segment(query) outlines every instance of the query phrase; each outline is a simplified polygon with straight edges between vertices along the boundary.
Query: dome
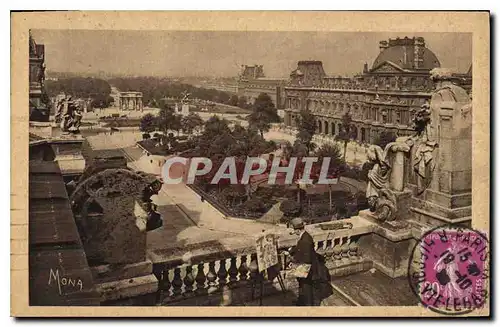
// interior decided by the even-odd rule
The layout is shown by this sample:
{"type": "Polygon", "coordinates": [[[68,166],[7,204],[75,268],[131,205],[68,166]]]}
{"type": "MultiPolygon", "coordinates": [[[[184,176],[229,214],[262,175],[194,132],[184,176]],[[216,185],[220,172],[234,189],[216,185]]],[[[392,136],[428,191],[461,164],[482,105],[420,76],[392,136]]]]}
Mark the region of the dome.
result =
{"type": "Polygon", "coordinates": [[[440,67],[440,63],[436,55],[432,51],[427,48],[423,47],[419,50],[421,58],[420,63],[418,68],[414,68],[414,63],[415,55],[414,46],[396,45],[387,48],[382,51],[375,60],[373,64],[372,69],[376,68],[382,64],[387,61],[391,62],[402,68],[411,70],[416,69],[429,70],[440,67]]]}

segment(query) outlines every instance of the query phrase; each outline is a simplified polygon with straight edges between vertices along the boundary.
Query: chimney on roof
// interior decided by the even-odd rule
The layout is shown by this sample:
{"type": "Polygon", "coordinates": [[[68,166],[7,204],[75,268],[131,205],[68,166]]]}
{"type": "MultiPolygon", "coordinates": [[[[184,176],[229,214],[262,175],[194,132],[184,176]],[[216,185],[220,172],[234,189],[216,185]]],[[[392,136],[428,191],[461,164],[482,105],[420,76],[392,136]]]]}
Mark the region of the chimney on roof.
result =
{"type": "Polygon", "coordinates": [[[385,41],[381,41],[379,42],[379,46],[380,52],[381,52],[388,48],[389,47],[388,42],[384,40],[385,41]]]}
{"type": "Polygon", "coordinates": [[[423,37],[418,37],[414,38],[414,69],[418,69],[421,68],[423,61],[423,51],[425,47],[425,42],[423,37]]]}
{"type": "Polygon", "coordinates": [[[367,73],[368,71],[368,65],[365,61],[363,69],[363,73],[367,73]]]}

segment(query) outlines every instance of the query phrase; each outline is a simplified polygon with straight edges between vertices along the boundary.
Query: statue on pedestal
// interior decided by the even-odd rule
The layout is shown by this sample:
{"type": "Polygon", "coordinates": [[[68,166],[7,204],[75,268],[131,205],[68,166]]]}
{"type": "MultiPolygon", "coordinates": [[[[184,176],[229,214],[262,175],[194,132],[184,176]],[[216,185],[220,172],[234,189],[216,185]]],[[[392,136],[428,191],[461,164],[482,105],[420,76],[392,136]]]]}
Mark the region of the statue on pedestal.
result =
{"type": "Polygon", "coordinates": [[[66,133],[72,132],[73,133],[78,133],[81,123],[82,115],[81,110],[78,104],[72,100],[72,96],[68,96],[68,97],[59,101],[57,105],[57,110],[55,116],[55,122],[60,124],[61,132],[66,133]]]}

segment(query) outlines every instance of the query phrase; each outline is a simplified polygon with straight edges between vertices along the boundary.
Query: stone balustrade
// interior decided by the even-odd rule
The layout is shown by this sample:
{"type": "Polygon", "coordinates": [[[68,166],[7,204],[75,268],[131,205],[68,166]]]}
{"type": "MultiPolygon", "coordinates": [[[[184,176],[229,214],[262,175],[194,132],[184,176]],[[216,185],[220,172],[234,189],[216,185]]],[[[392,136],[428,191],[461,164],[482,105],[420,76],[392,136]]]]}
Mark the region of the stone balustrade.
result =
{"type": "MultiPolygon", "coordinates": [[[[204,253],[190,258],[176,259],[165,262],[158,262],[154,264],[154,272],[159,281],[159,296],[157,300],[163,304],[193,297],[206,295],[218,289],[222,289],[226,286],[237,287],[238,284],[251,283],[262,279],[264,277],[257,270],[257,257],[254,245],[244,247],[227,251],[215,251],[211,253],[204,253]]],[[[358,263],[363,263],[358,247],[358,241],[359,236],[344,232],[339,233],[335,232],[336,236],[332,238],[328,237],[332,234],[321,230],[320,234],[313,235],[316,253],[325,256],[327,268],[332,269],[343,267],[358,263]]],[[[286,250],[296,243],[296,235],[287,235],[279,240],[279,266],[283,274],[286,278],[286,269],[291,259],[286,250]]],[[[345,270],[345,274],[352,271],[345,270]]]]}

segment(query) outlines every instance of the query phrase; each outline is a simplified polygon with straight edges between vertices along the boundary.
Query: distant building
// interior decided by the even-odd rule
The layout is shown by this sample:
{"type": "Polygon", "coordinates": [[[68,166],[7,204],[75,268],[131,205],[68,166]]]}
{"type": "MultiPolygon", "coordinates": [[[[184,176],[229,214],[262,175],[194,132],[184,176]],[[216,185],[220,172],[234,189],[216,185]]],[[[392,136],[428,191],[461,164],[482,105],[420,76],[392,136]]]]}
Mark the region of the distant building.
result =
{"type": "MultiPolygon", "coordinates": [[[[406,37],[381,41],[379,45],[380,52],[370,69],[365,63],[362,74],[353,77],[327,76],[320,61],[299,61],[296,69],[291,72],[289,85],[284,88],[285,98],[285,125],[295,127],[301,110],[310,110],[317,119],[317,134],[336,136],[341,130],[343,113],[350,112],[355,127],[356,139],[361,142],[373,143],[382,131],[389,131],[401,136],[413,133],[411,125],[411,110],[416,109],[429,100],[433,86],[430,76],[430,70],[441,66],[436,55],[425,46],[424,38],[420,37],[410,38],[406,37]]],[[[457,76],[457,83],[464,84],[471,83],[471,73],[457,76]]]]}
{"type": "Polygon", "coordinates": [[[44,89],[45,75],[45,48],[43,44],[37,44],[30,34],[29,37],[29,112],[31,121],[41,121],[45,122],[49,121],[50,111],[51,106],[49,97],[47,95],[44,89]]]}
{"type": "Polygon", "coordinates": [[[125,111],[129,110],[138,111],[142,111],[143,109],[143,101],[142,103],[143,96],[142,92],[120,92],[119,94],[118,105],[119,109],[125,111]]]}
{"type": "Polygon", "coordinates": [[[263,65],[255,65],[251,66],[245,65],[241,65],[242,69],[238,79],[238,95],[246,97],[249,103],[253,103],[258,96],[262,93],[268,94],[277,108],[283,108],[284,102],[284,87],[286,83],[286,80],[277,78],[266,78],[264,72],[263,65]]]}

